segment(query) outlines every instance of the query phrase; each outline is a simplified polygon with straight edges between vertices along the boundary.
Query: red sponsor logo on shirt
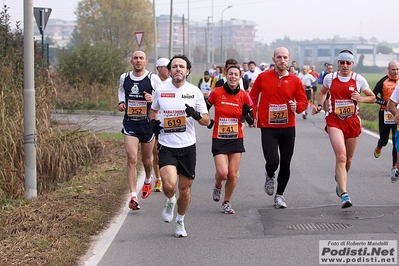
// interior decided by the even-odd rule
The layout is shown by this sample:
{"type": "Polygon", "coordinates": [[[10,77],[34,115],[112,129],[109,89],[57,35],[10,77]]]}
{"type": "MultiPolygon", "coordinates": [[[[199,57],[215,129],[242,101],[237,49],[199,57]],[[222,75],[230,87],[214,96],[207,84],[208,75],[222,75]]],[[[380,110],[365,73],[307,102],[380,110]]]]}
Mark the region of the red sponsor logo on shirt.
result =
{"type": "Polygon", "coordinates": [[[175,98],[175,93],[161,93],[161,98],[175,98]]]}

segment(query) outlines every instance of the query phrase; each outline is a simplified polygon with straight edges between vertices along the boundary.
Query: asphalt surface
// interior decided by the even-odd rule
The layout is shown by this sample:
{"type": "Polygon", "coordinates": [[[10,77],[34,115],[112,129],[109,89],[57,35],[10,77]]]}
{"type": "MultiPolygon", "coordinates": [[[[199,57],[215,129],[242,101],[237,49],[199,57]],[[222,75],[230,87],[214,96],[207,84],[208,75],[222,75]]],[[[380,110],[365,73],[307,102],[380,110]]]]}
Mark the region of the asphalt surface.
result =
{"type": "MultiPolygon", "coordinates": [[[[296,144],[291,167],[291,178],[284,195],[288,205],[288,209],[274,209],[273,198],[264,192],[264,161],[260,141],[260,130],[245,126],[245,151],[242,158],[240,170],[241,175],[231,201],[236,214],[230,215],[221,212],[221,204],[213,201],[211,195],[214,184],[214,166],[211,151],[211,131],[205,127],[197,126],[197,175],[192,188],[192,202],[185,219],[188,238],[175,238],[173,224],[161,221],[161,213],[166,199],[163,193],[152,193],[149,198],[140,200],[141,210],[132,212],[127,207],[128,193],[119,215],[112,221],[109,229],[93,239],[92,249],[82,258],[81,265],[319,265],[319,240],[398,240],[399,224],[399,182],[394,184],[390,183],[391,157],[392,144],[388,143],[379,159],[374,158],[373,151],[377,141],[376,135],[365,131],[361,134],[348,178],[348,191],[354,206],[347,209],[340,209],[340,199],[336,196],[334,176],[335,158],[327,135],[324,131],[324,114],[319,114],[315,116],[309,115],[306,120],[297,114],[296,144]]],[[[119,132],[122,118],[120,115],[79,115],[67,114],[69,121],[93,121],[84,125],[100,132],[119,132]]],[[[60,118],[61,114],[55,114],[60,118]]]]}

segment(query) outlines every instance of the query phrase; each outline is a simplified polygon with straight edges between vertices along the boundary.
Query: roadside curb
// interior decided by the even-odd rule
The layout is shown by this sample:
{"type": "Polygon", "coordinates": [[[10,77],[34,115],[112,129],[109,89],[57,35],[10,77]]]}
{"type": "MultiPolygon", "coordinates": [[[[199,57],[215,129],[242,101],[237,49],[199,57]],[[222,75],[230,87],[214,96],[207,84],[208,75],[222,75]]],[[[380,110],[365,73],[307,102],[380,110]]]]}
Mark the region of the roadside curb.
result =
{"type": "Polygon", "coordinates": [[[95,115],[106,115],[113,116],[111,115],[120,116],[124,116],[125,113],[124,112],[114,111],[106,111],[88,110],[79,110],[61,109],[57,109],[53,111],[52,110],[52,114],[76,114],[95,115]]]}

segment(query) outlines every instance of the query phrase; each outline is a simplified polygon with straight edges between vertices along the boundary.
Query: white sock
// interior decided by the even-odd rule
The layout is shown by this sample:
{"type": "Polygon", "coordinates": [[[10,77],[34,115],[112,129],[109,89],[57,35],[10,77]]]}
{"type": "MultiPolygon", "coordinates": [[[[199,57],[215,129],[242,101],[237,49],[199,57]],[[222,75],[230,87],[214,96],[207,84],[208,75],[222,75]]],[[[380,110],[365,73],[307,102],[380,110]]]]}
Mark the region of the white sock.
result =
{"type": "Polygon", "coordinates": [[[149,184],[150,184],[151,180],[151,175],[148,179],[147,176],[144,181],[144,183],[149,184]]]}
{"type": "Polygon", "coordinates": [[[131,197],[134,197],[132,196],[137,197],[137,192],[131,192],[131,197]]]}
{"type": "Polygon", "coordinates": [[[181,215],[177,213],[176,218],[176,223],[178,221],[182,221],[183,223],[185,215],[181,215]]]}
{"type": "Polygon", "coordinates": [[[169,198],[169,202],[173,203],[177,201],[176,200],[175,194],[173,197],[169,198]]]}

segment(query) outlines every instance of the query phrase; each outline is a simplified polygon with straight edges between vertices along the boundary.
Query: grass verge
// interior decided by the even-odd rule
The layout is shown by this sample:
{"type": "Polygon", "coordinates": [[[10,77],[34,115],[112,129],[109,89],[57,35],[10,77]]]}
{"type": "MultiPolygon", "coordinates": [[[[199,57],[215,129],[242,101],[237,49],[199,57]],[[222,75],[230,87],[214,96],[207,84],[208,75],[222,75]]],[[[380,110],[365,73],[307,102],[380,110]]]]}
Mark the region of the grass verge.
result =
{"type": "Polygon", "coordinates": [[[58,185],[55,191],[42,195],[31,201],[22,200],[10,201],[0,209],[0,222],[2,226],[0,230],[0,254],[0,265],[77,265],[81,256],[85,254],[90,246],[92,236],[97,234],[105,227],[122,205],[127,190],[125,172],[125,153],[122,139],[111,134],[101,136],[105,146],[104,153],[91,165],[82,172],[78,173],[72,180],[58,185]]]}

